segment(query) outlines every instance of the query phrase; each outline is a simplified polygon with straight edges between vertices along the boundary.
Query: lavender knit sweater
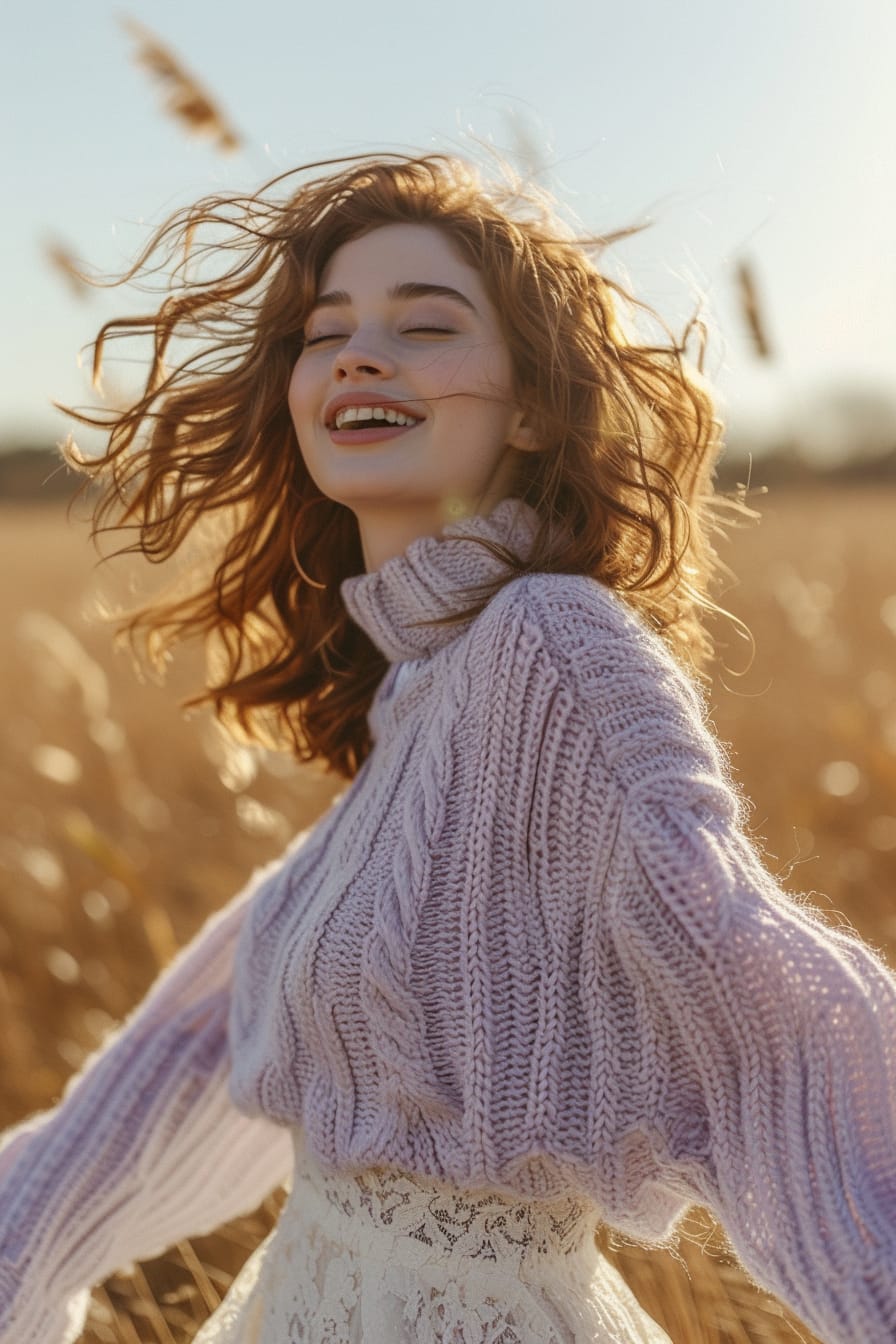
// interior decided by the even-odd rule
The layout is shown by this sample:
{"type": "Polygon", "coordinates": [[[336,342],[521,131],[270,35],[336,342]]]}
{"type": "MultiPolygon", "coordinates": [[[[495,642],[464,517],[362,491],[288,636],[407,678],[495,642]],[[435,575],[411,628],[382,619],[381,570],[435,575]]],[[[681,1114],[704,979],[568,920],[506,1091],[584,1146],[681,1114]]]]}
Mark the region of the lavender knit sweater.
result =
{"type": "Polygon", "coordinates": [[[466,520],[341,586],[347,609],[393,664],[369,712],[375,747],[356,779],[312,830],[298,837],[177,958],[126,1025],[71,1083],[60,1106],[11,1131],[0,1154],[0,1339],[6,1344],[59,1344],[77,1337],[89,1286],[116,1268],[251,1208],[291,1170],[290,1126],[301,1126],[320,1164],[351,1170],[378,1163],[523,1196],[586,1195],[595,1217],[648,1244],[668,1239],[687,1206],[698,1201],[718,1215],[749,1274],[788,1304],[828,1344],[883,1344],[896,1339],[896,978],[872,949],[780,890],[743,834],[741,810],[696,690],[642,621],[597,581],[569,575],[526,575],[506,585],[475,621],[447,628],[414,625],[462,606],[461,588],[502,573],[501,563],[469,538],[500,538],[525,553],[535,517],[523,502],[506,498],[489,517],[466,520]]]}

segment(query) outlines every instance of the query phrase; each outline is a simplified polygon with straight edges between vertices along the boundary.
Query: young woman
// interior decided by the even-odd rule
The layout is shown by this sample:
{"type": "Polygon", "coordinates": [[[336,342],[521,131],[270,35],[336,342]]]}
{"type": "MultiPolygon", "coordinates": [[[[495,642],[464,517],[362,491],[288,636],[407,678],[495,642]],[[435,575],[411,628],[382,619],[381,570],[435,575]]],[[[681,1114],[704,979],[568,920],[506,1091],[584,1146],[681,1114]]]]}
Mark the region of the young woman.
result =
{"type": "Polygon", "coordinates": [[[185,242],[169,294],[150,317],[104,328],[99,339],[136,328],[154,336],[154,358],[143,395],[111,419],[99,516],[139,524],[138,549],[155,560],[207,532],[209,561],[126,624],[158,656],[183,637],[205,635],[211,662],[206,698],[235,733],[324,762],[351,783],[326,815],[212,920],[51,1110],[11,1131],[0,1156],[0,1336],[5,1344],[59,1344],[77,1337],[89,1287],[116,1268],[254,1207],[278,1182],[292,1181],[281,1220],[198,1337],[204,1344],[433,1341],[603,1344],[666,1339],[593,1244],[601,1221],[646,1244],[666,1245],[691,1202],[714,1211],[749,1274],[788,1304],[827,1344],[896,1340],[896,978],[871,948],[779,889],[749,842],[722,752],[706,727],[698,676],[710,650],[700,621],[713,571],[711,477],[719,441],[710,398],[680,345],[646,346],[621,328],[611,283],[540,202],[449,157],[343,161],[278,203],[271,195],[205,201],[164,228],[140,265],[185,242]]]}

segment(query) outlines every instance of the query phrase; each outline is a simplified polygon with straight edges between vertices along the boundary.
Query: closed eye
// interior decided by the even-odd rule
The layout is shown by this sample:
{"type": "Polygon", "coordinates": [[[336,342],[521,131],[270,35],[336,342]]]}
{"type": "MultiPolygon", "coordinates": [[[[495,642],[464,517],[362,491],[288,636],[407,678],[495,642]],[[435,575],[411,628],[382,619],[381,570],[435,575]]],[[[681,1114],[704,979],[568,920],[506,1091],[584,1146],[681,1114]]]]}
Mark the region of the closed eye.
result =
{"type": "Polygon", "coordinates": [[[303,345],[306,348],[314,346],[330,340],[341,340],[348,339],[348,336],[338,333],[328,333],[311,338],[304,338],[303,345]]]}
{"type": "MultiPolygon", "coordinates": [[[[453,335],[457,333],[454,329],[423,325],[403,329],[403,334],[420,334],[453,335]]],[[[309,348],[333,340],[343,340],[348,339],[347,334],[339,333],[327,333],[315,337],[305,338],[303,342],[304,348],[309,348]]]]}

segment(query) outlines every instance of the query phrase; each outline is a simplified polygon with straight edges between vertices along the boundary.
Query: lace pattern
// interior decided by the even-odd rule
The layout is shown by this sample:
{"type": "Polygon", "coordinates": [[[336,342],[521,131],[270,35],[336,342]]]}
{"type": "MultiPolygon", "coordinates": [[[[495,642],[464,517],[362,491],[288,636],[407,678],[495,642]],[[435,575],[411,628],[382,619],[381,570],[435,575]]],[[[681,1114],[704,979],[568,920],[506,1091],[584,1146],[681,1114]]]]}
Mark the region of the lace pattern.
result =
{"type": "Polygon", "coordinates": [[[464,1191],[435,1180],[387,1168],[372,1168],[357,1174],[327,1173],[307,1154],[298,1136],[294,1185],[275,1230],[250,1258],[222,1305],[197,1336],[196,1344],[455,1344],[671,1344],[666,1334],[642,1309],[617,1271],[601,1256],[594,1244],[594,1211],[580,1200],[516,1201],[494,1190],[464,1191]]]}

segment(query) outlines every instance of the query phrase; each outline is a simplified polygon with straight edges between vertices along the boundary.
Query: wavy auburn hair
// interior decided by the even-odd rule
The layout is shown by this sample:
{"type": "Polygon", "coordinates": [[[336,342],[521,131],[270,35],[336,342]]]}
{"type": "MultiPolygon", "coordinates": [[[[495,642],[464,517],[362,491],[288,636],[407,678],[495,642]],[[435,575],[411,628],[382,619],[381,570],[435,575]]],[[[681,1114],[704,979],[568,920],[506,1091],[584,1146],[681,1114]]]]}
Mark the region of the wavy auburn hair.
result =
{"type": "MultiPolygon", "coordinates": [[[[523,185],[508,171],[488,182],[465,160],[438,154],[417,158],[397,155],[331,160],[282,175],[251,196],[215,195],[177,213],[159,228],[131,269],[108,284],[161,275],[164,295],[151,313],[105,322],[94,344],[95,382],[110,338],[149,335],[153,352],[143,391],[123,409],[67,411],[77,420],[108,432],[106,453],[88,460],[71,441],[61,450],[67,462],[105,486],[95,505],[92,534],[134,528],[138,538],[119,550],[159,562],[193,551],[193,569],[149,603],[117,615],[118,636],[160,668],[172,646],[196,634],[205,639],[209,685],[183,705],[209,704],[235,737],[292,752],[301,761],[319,760],[346,779],[354,777],[372,747],[365,715],[388,663],[366,634],[349,617],[339,594],[340,581],[365,569],[357,521],[351,510],[319,492],[304,463],[287,405],[287,389],[324,266],[342,244],[386,223],[414,222],[438,225],[479,273],[504,326],[520,400],[540,451],[520,454],[514,492],[537,510],[542,524],[527,562],[482,540],[516,572],[588,574],[620,593],[657,630],[692,671],[702,673],[712,649],[700,617],[715,608],[708,591],[719,564],[710,539],[718,527],[712,481],[722,431],[702,375],[706,328],[694,317],[679,341],[645,345],[623,329],[617,300],[656,316],[600,271],[594,260],[607,245],[638,230],[579,240],[560,222],[543,192],[523,185]],[[696,367],[685,358],[693,329],[700,337],[696,367]]],[[[457,621],[481,610],[507,578],[456,617],[457,621]]]]}

